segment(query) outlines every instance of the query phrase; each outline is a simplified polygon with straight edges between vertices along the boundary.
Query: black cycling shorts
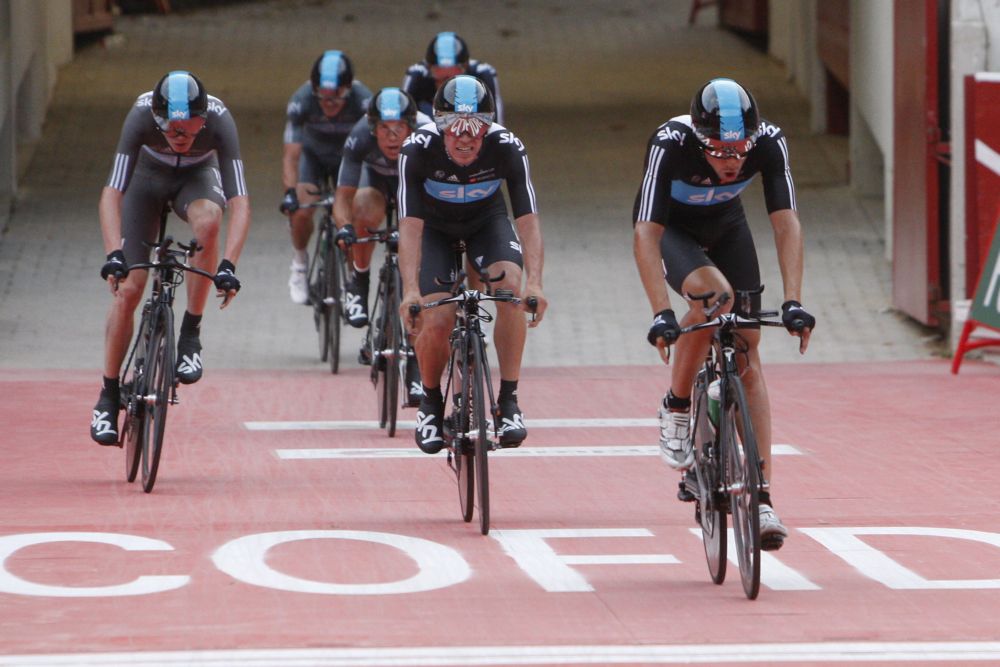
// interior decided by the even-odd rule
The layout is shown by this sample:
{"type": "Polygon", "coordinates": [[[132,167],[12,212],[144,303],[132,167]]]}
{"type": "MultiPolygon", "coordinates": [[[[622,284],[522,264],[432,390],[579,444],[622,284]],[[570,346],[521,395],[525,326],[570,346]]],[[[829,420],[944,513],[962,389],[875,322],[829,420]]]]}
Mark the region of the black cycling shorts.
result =
{"type": "Polygon", "coordinates": [[[325,188],[328,183],[336,183],[342,157],[338,156],[324,160],[303,146],[300,155],[298,169],[298,182],[313,185],[320,189],[325,188]]]}
{"type": "Polygon", "coordinates": [[[471,232],[467,234],[457,234],[432,227],[432,220],[425,220],[422,236],[422,250],[419,283],[422,295],[449,291],[449,287],[440,285],[435,282],[437,278],[449,280],[453,278],[456,265],[455,246],[457,241],[464,240],[467,256],[475,267],[485,269],[500,261],[509,261],[523,268],[522,254],[519,240],[501,197],[495,203],[466,222],[471,232]]]}
{"type": "Polygon", "coordinates": [[[157,242],[162,211],[168,206],[181,218],[187,222],[187,209],[192,202],[199,199],[207,199],[217,204],[224,212],[226,204],[218,162],[214,157],[196,165],[179,169],[156,162],[154,158],[141,154],[134,173],[123,196],[121,214],[121,230],[123,238],[123,251],[128,265],[148,261],[150,255],[147,243],[157,242]]]}
{"type": "Polygon", "coordinates": [[[362,168],[361,175],[359,180],[358,189],[369,187],[373,188],[383,195],[387,203],[395,200],[399,181],[398,176],[388,176],[380,174],[373,169],[368,164],[364,164],[362,168]]]}
{"type": "MultiPolygon", "coordinates": [[[[671,288],[683,295],[682,286],[684,281],[691,272],[705,266],[714,266],[720,270],[734,290],[751,290],[760,287],[759,264],[752,235],[744,214],[740,211],[728,219],[685,219],[680,216],[672,216],[666,225],[660,247],[667,281],[671,288]]],[[[753,312],[759,312],[762,299],[758,293],[752,299],[753,312]]]]}

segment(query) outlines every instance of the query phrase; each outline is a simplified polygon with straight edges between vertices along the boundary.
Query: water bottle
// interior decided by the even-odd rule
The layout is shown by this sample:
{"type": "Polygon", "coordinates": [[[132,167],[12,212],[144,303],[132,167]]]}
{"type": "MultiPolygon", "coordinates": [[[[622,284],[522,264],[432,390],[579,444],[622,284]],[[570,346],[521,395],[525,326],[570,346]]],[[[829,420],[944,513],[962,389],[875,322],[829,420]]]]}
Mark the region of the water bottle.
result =
{"type": "Polygon", "coordinates": [[[710,383],[707,390],[708,402],[708,411],[709,417],[713,425],[718,425],[719,417],[721,390],[720,383],[720,379],[717,378],[710,383]]]}

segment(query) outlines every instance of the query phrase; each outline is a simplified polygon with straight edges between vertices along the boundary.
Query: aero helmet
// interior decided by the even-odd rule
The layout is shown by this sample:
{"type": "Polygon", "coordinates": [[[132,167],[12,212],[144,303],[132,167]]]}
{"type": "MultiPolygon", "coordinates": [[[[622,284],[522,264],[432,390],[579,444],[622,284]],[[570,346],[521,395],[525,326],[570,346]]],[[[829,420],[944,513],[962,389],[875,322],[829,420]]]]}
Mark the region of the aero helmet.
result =
{"type": "Polygon", "coordinates": [[[428,46],[425,59],[428,65],[448,67],[467,64],[469,60],[469,54],[465,42],[453,32],[442,32],[437,34],[428,46]]]}
{"type": "Polygon", "coordinates": [[[353,70],[350,59],[342,52],[338,50],[327,50],[313,64],[310,77],[313,90],[326,89],[334,89],[344,86],[350,86],[353,81],[353,70]]]}
{"type": "Polygon", "coordinates": [[[737,153],[744,154],[752,148],[760,132],[760,119],[756,102],[751,94],[742,86],[733,80],[725,78],[718,78],[710,81],[701,87],[692,100],[690,111],[692,123],[696,136],[703,145],[712,148],[724,148],[737,153]]]}
{"type": "Polygon", "coordinates": [[[403,120],[413,129],[416,125],[416,103],[409,94],[395,87],[386,87],[378,92],[369,104],[367,115],[368,125],[373,134],[378,122],[403,120]]]}
{"type": "Polygon", "coordinates": [[[166,130],[171,120],[186,120],[196,117],[206,117],[208,106],[207,94],[202,83],[191,73],[179,70],[170,72],[160,79],[153,90],[151,106],[152,112],[157,124],[161,129],[166,130]]]}

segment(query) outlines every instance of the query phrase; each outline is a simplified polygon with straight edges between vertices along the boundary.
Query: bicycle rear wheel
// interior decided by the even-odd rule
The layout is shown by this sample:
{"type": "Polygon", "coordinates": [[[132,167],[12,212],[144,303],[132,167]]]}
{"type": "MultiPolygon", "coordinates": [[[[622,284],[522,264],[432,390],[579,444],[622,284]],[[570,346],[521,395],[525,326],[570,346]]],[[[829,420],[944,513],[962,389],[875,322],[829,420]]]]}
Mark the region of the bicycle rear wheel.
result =
{"type": "Polygon", "coordinates": [[[725,580],[727,564],[727,521],[723,495],[720,491],[720,469],[714,428],[708,418],[707,409],[707,383],[704,374],[700,374],[695,386],[692,406],[694,427],[692,438],[695,451],[695,462],[694,471],[697,479],[698,493],[696,512],[701,529],[706,560],[713,584],[722,584],[725,580]]]}
{"type": "Polygon", "coordinates": [[[470,430],[470,409],[466,398],[470,396],[462,369],[469,368],[470,361],[459,343],[452,348],[451,376],[449,384],[453,391],[460,391],[458,395],[452,397],[453,410],[451,418],[454,465],[457,480],[461,512],[464,522],[471,522],[474,511],[475,479],[473,448],[467,436],[470,430]]]}
{"type": "Polygon", "coordinates": [[[395,289],[390,288],[386,299],[383,326],[384,348],[388,353],[385,359],[384,372],[381,384],[385,414],[385,426],[389,437],[394,437],[397,423],[398,409],[401,402],[399,393],[401,368],[400,361],[402,350],[402,324],[398,313],[400,304],[399,295],[395,289]]]}
{"type": "Polygon", "coordinates": [[[469,361],[472,365],[473,372],[466,375],[472,380],[469,394],[471,398],[470,433],[474,439],[474,458],[480,530],[483,535],[488,534],[490,526],[490,507],[488,469],[488,455],[489,447],[487,419],[485,400],[483,366],[486,362],[481,339],[475,338],[471,344],[472,352],[469,361]]]}
{"type": "Polygon", "coordinates": [[[149,319],[143,316],[133,350],[133,357],[122,378],[121,386],[122,392],[121,396],[125,415],[121,436],[126,454],[126,480],[130,483],[134,482],[137,476],[142,454],[141,433],[143,427],[144,405],[142,398],[145,394],[144,368],[145,364],[147,330],[149,319]]]}
{"type": "Polygon", "coordinates": [[[155,483],[162,450],[167,410],[174,381],[175,353],[173,335],[173,314],[167,306],[161,306],[158,313],[154,315],[146,356],[145,385],[146,390],[142,437],[142,476],[143,490],[147,493],[151,492],[155,483]]]}
{"type": "Polygon", "coordinates": [[[757,446],[742,384],[737,376],[732,375],[727,378],[724,418],[721,424],[722,432],[722,449],[725,462],[724,468],[725,484],[728,489],[741,577],[745,594],[750,599],[755,599],[759,593],[761,540],[759,525],[759,506],[760,470],[757,446]]]}

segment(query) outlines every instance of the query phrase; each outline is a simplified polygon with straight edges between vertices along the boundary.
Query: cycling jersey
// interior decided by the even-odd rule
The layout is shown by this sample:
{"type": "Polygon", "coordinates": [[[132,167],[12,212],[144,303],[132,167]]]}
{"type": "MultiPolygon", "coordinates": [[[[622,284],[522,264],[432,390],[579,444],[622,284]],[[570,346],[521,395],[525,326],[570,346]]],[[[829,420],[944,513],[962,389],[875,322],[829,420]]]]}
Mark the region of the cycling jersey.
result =
{"type": "MultiPolygon", "coordinates": [[[[398,160],[390,160],[380,149],[376,138],[371,131],[366,117],[358,120],[344,144],[343,157],[337,179],[337,186],[358,187],[361,180],[363,167],[366,167],[383,177],[392,178],[398,177],[398,160]]],[[[423,125],[431,122],[430,118],[418,111],[417,118],[418,125],[423,125]]]]}
{"type": "Polygon", "coordinates": [[[310,82],[304,83],[291,97],[287,107],[284,143],[300,143],[304,151],[310,153],[335,174],[340,161],[345,141],[359,119],[364,117],[372,92],[363,84],[355,79],[352,84],[344,105],[336,116],[329,118],[324,114],[310,82]]]}
{"type": "Polygon", "coordinates": [[[713,219],[730,219],[743,213],[739,196],[757,173],[761,173],[768,212],[796,208],[794,187],[789,166],[787,141],[779,127],[762,120],[763,131],[744,161],[736,182],[721,184],[715,172],[705,159],[691,125],[690,116],[679,116],[661,125],[649,140],[642,183],[636,196],[633,220],[650,221],[665,225],[675,216],[690,220],[713,219]]]}
{"type": "Polygon", "coordinates": [[[189,151],[183,155],[175,153],[158,127],[151,112],[152,90],[139,96],[125,120],[117,147],[113,166],[106,185],[122,192],[126,192],[140,157],[166,167],[181,171],[209,165],[220,170],[222,190],[226,200],[239,195],[247,195],[247,191],[236,125],[226,107],[218,98],[208,95],[208,109],[205,125],[197,135],[189,151]]]}
{"type": "MultiPolygon", "coordinates": [[[[417,103],[418,109],[429,116],[433,114],[432,103],[437,90],[435,80],[431,74],[430,67],[424,60],[409,67],[405,74],[401,89],[411,95],[417,103]]],[[[473,59],[469,61],[464,73],[476,77],[484,83],[493,95],[496,109],[496,122],[502,124],[504,120],[502,100],[500,94],[498,75],[494,67],[487,63],[477,61],[473,59]]]]}
{"type": "Polygon", "coordinates": [[[405,140],[399,159],[399,181],[398,201],[400,218],[411,217],[422,219],[426,225],[452,234],[473,233],[475,216],[496,201],[503,201],[501,183],[506,180],[514,219],[538,211],[526,151],[522,142],[511,131],[494,122],[483,139],[480,152],[476,160],[468,166],[461,166],[451,161],[446,152],[443,139],[433,122],[417,129],[405,140]]]}

